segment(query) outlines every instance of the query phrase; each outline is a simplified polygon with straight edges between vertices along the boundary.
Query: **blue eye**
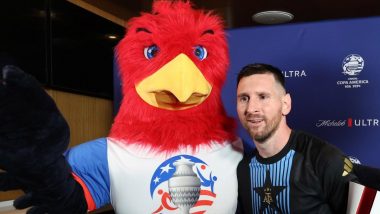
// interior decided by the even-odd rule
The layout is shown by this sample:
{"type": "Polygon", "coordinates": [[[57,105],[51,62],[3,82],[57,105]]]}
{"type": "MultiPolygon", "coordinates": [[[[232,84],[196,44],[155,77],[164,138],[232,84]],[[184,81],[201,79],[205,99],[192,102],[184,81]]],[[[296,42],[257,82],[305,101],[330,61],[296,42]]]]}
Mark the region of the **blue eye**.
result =
{"type": "Polygon", "coordinates": [[[155,57],[158,53],[159,51],[159,49],[157,45],[151,45],[151,46],[144,48],[144,55],[147,59],[151,59],[155,57]]]}
{"type": "Polygon", "coordinates": [[[205,47],[198,45],[199,46],[195,46],[194,51],[194,52],[195,55],[198,59],[203,60],[207,57],[207,51],[205,47]]]}

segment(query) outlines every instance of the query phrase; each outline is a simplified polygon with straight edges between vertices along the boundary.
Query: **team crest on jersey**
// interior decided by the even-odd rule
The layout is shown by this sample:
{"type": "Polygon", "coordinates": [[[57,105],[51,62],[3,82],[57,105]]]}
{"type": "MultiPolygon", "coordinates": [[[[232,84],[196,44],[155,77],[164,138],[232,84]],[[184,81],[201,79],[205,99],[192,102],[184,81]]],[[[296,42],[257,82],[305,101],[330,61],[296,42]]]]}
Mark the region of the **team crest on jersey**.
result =
{"type": "Polygon", "coordinates": [[[218,179],[217,175],[214,175],[211,168],[203,161],[193,156],[187,155],[177,155],[165,161],[159,165],[153,174],[150,183],[150,194],[155,206],[152,212],[153,214],[166,213],[175,213],[182,212],[186,209],[189,214],[202,213],[207,213],[208,208],[211,207],[217,196],[214,186],[218,179]],[[189,197],[192,200],[189,202],[189,197]]]}

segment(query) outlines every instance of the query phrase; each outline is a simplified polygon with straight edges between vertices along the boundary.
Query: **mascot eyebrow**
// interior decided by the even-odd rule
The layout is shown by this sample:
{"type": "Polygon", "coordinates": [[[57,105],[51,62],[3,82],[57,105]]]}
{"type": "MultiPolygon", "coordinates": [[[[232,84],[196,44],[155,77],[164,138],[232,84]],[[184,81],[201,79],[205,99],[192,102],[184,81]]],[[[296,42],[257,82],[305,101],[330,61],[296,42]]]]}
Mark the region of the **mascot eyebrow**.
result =
{"type": "Polygon", "coordinates": [[[202,36],[206,34],[214,34],[214,31],[211,29],[207,29],[209,30],[206,30],[201,34],[202,36]]]}
{"type": "MultiPolygon", "coordinates": [[[[145,28],[137,28],[136,31],[136,33],[141,32],[152,33],[152,32],[145,28]]],[[[214,31],[211,29],[207,29],[209,30],[206,30],[201,34],[202,36],[206,34],[214,34],[214,31]]]]}
{"type": "Polygon", "coordinates": [[[137,28],[136,30],[136,34],[137,33],[142,31],[143,32],[149,33],[153,33],[152,32],[145,28],[137,28]]]}

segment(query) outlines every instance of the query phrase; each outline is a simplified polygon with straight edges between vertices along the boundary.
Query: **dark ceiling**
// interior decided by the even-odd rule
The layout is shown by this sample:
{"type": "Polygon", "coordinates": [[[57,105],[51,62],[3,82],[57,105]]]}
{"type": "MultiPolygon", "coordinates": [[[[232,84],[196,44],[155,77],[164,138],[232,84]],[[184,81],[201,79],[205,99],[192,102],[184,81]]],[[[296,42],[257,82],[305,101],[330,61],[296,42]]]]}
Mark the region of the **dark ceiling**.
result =
{"type": "MultiPolygon", "coordinates": [[[[227,28],[235,28],[262,25],[252,21],[252,15],[258,12],[269,10],[280,10],[289,12],[293,14],[294,18],[290,23],[310,22],[328,20],[344,19],[376,16],[380,16],[380,0],[347,0],[343,1],[323,0],[310,0],[306,1],[300,0],[191,0],[197,8],[212,9],[224,17],[227,28]]],[[[137,15],[142,11],[146,12],[151,10],[152,0],[107,0],[118,8],[113,12],[118,16],[126,20],[133,16],[137,15]]],[[[91,0],[91,2],[95,2],[98,0],[91,0]]]]}
{"type": "MultiPolygon", "coordinates": [[[[142,12],[151,12],[152,0],[69,0],[65,1],[51,0],[13,0],[0,2],[0,25],[3,32],[0,36],[0,59],[12,56],[20,67],[32,74],[44,84],[50,87],[60,88],[103,97],[112,97],[112,80],[113,48],[118,40],[109,40],[109,35],[117,35],[119,40],[126,30],[119,25],[124,25],[124,21],[138,15],[142,12]],[[109,18],[105,19],[96,15],[88,7],[86,12],[79,3],[84,3],[116,17],[116,21],[109,18]],[[46,13],[46,8],[50,8],[51,13],[46,13]],[[97,53],[108,54],[106,57],[97,53]],[[109,85],[102,84],[106,81],[109,85]],[[90,81],[89,76],[94,77],[90,81]],[[100,89],[101,85],[106,87],[100,89]],[[88,65],[92,65],[91,69],[88,65]],[[101,66],[105,66],[108,70],[101,66]]],[[[267,10],[282,10],[295,14],[292,23],[380,16],[380,0],[348,0],[344,1],[312,0],[304,1],[298,0],[192,0],[196,8],[210,9],[215,11],[224,17],[227,28],[251,27],[261,25],[252,21],[252,14],[267,10]]]]}

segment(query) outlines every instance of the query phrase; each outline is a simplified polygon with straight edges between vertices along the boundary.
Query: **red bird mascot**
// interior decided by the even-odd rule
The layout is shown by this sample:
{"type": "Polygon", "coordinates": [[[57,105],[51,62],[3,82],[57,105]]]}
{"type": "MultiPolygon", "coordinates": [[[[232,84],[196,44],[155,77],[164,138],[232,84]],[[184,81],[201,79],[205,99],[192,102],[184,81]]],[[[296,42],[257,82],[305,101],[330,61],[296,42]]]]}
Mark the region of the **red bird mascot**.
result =
{"type": "MultiPolygon", "coordinates": [[[[219,17],[209,12],[192,9],[191,3],[180,1],[155,1],[152,13],[145,13],[129,22],[127,33],[117,47],[116,51],[122,84],[123,100],[109,137],[87,142],[69,150],[61,157],[62,145],[67,145],[67,137],[60,141],[55,140],[60,133],[42,139],[52,144],[52,149],[61,146],[48,158],[54,160],[42,167],[31,166],[35,173],[12,172],[12,167],[20,166],[36,156],[42,161],[48,151],[43,151],[42,147],[34,148],[28,141],[23,145],[28,154],[22,163],[2,161],[0,167],[7,171],[7,175],[0,178],[4,190],[13,187],[20,187],[30,194],[15,201],[15,206],[19,208],[33,206],[31,213],[83,213],[85,209],[94,210],[111,202],[117,213],[127,214],[166,213],[209,213],[228,214],[235,213],[237,206],[237,185],[236,168],[242,157],[242,144],[234,135],[234,121],[226,115],[220,96],[229,63],[227,46],[222,22],[219,17]]],[[[31,89],[38,84],[26,75],[11,69],[4,75],[4,87],[8,87],[13,73],[18,74],[14,78],[21,84],[24,79],[32,82],[31,89]]],[[[38,136],[59,128],[46,126],[42,123],[28,134],[38,136]]],[[[35,115],[31,114],[31,118],[50,118],[49,114],[35,115]]],[[[62,120],[56,109],[51,109],[62,120]]],[[[11,136],[1,142],[10,142],[11,136]]],[[[37,106],[44,106],[42,100],[37,106]]],[[[44,95],[35,93],[45,99],[44,95]]]]}

